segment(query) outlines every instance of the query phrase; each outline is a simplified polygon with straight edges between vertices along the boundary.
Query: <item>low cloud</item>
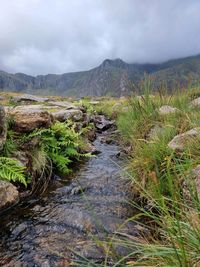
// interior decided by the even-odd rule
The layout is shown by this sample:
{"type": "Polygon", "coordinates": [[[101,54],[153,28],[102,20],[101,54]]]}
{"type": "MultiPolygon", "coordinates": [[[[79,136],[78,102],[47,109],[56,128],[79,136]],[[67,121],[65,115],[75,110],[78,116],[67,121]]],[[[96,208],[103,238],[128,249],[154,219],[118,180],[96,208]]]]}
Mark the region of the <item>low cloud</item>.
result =
{"type": "Polygon", "coordinates": [[[52,73],[61,73],[73,71],[85,70],[96,66],[102,62],[105,58],[120,58],[128,62],[136,62],[140,63],[149,62],[159,62],[174,58],[187,56],[200,53],[200,18],[199,14],[200,6],[200,1],[194,0],[150,0],[76,0],[72,1],[66,0],[16,0],[8,0],[6,1],[1,1],[0,20],[0,69],[11,72],[23,72],[34,75],[52,73]]]}

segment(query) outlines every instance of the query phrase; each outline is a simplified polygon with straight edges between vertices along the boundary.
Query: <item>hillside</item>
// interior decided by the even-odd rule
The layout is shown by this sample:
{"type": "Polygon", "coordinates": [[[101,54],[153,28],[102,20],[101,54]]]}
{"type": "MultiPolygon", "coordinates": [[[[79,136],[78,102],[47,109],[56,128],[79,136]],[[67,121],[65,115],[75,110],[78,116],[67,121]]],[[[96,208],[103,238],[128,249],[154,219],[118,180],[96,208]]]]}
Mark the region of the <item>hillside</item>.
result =
{"type": "Polygon", "coordinates": [[[28,92],[32,93],[55,94],[73,96],[103,96],[105,95],[120,96],[129,94],[132,89],[137,90],[139,84],[144,77],[144,74],[147,73],[152,77],[154,89],[156,89],[164,83],[169,91],[176,85],[185,86],[190,82],[196,83],[200,81],[200,55],[195,56],[173,60],[158,64],[129,64],[119,59],[111,60],[107,59],[99,66],[87,71],[68,73],[58,75],[54,74],[43,75],[39,75],[35,77],[21,73],[12,74],[0,71],[0,90],[5,91],[28,92]]]}

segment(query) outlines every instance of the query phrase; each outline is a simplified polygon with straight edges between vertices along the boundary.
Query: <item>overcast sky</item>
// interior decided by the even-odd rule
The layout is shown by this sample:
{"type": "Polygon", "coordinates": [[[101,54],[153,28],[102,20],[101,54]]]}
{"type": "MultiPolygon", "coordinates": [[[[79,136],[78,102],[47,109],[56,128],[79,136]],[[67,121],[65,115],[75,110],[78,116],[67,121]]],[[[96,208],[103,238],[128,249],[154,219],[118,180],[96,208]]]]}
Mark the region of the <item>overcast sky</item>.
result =
{"type": "Polygon", "coordinates": [[[89,69],[98,65],[106,58],[119,58],[131,63],[136,62],[140,63],[149,62],[159,62],[174,58],[186,56],[200,53],[200,0],[0,0],[0,69],[11,72],[23,72],[34,75],[38,74],[59,73],[89,69]]]}

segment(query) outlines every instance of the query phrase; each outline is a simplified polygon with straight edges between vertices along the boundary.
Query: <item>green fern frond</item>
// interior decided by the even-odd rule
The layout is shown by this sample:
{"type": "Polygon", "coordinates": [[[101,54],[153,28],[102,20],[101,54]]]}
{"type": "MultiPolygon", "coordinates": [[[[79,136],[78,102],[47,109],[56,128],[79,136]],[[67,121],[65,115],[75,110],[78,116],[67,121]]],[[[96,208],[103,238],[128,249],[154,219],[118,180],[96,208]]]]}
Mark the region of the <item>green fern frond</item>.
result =
{"type": "Polygon", "coordinates": [[[0,179],[5,180],[7,180],[11,182],[19,182],[27,186],[26,178],[25,177],[24,173],[25,167],[19,166],[19,163],[15,160],[10,158],[4,157],[0,157],[0,179]]]}

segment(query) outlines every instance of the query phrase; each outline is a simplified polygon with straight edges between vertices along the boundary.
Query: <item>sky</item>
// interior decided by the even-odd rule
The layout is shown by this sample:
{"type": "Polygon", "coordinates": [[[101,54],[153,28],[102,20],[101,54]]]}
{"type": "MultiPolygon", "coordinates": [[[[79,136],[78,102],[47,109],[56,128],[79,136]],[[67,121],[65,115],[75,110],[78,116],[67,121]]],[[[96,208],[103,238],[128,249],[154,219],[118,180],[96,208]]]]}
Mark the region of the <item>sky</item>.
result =
{"type": "Polygon", "coordinates": [[[174,58],[183,57],[200,53],[200,0],[70,0],[0,0],[0,70],[8,71],[12,73],[21,72],[32,75],[55,73],[61,73],[85,70],[98,66],[105,59],[111,59],[120,58],[129,63],[153,63],[162,62],[174,58]]]}

